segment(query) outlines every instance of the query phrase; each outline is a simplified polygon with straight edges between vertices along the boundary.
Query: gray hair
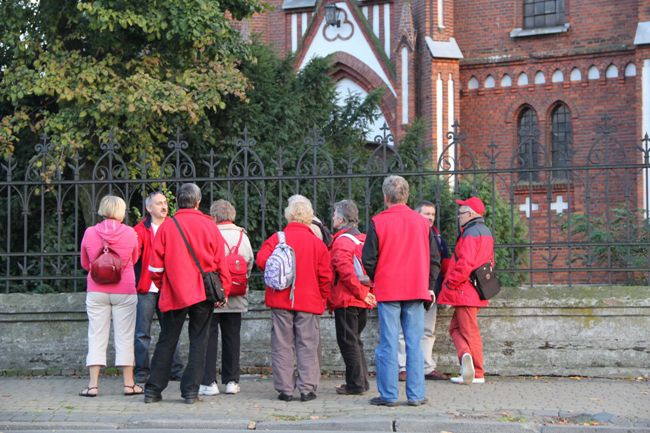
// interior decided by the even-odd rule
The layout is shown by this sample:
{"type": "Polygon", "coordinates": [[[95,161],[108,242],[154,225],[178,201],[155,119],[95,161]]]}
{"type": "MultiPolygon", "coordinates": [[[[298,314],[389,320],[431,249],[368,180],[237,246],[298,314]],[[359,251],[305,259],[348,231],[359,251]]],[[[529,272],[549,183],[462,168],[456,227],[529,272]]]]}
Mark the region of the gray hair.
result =
{"type": "Polygon", "coordinates": [[[176,199],[179,209],[195,208],[201,200],[202,197],[200,188],[194,183],[185,183],[180,186],[178,190],[176,199]]]}
{"type": "Polygon", "coordinates": [[[343,200],[334,204],[334,213],[345,222],[345,224],[350,226],[357,227],[359,220],[359,213],[358,208],[354,201],[350,200],[343,200]]]}
{"type": "Polygon", "coordinates": [[[297,222],[310,225],[314,217],[313,209],[310,201],[306,197],[299,195],[294,195],[288,199],[288,205],[285,209],[284,214],[288,222],[297,222]]]}
{"type": "Polygon", "coordinates": [[[225,221],[234,221],[236,217],[236,210],[234,206],[228,201],[223,199],[218,200],[213,202],[210,209],[210,214],[217,223],[225,221]]]}
{"type": "Polygon", "coordinates": [[[154,197],[158,195],[162,195],[165,196],[165,195],[162,191],[158,190],[151,192],[145,199],[145,207],[148,208],[153,202],[154,197]]]}
{"type": "Polygon", "coordinates": [[[382,191],[388,203],[393,204],[405,204],[409,197],[409,184],[402,176],[392,175],[384,179],[382,187],[382,191]]]}

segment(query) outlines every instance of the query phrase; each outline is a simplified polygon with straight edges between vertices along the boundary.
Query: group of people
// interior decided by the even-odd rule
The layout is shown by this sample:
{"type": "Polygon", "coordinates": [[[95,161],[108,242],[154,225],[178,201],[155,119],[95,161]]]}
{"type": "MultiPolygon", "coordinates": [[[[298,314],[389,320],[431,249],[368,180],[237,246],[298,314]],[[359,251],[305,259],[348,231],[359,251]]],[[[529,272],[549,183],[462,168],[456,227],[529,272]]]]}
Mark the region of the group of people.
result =
{"type": "Polygon", "coordinates": [[[409,185],[401,176],[389,176],[383,181],[384,210],[373,217],[365,235],[359,231],[359,209],[351,199],[335,203],[331,217],[333,235],[315,215],[310,200],[298,194],[289,198],[284,214],[288,225],[264,241],[255,257],[246,230],[234,224],[236,210],[226,199],[213,202],[208,216],[199,211],[201,192],[196,184],[182,184],[176,195],[178,211],[170,218],[165,195],[156,191],[146,198],[147,216],[133,228],[123,224],[126,206],[121,197],[104,196],[97,211],[104,220],[86,230],[81,247],[82,266],[89,271],[86,303],[89,323],[87,364],[90,374],[88,386],[79,394],[88,397],[98,396],[100,367],[105,366],[111,316],[113,321],[117,366],[123,367],[124,395],[144,394],[145,404],[159,401],[170,380],[180,380],[181,397],[190,405],[202,396],[219,394],[216,374],[218,334],[221,330],[221,380],[227,394],[239,393],[241,320],[248,307],[247,290],[232,289],[240,283],[232,266],[245,266],[246,282],[254,264],[265,273],[265,305],[271,309],[271,351],[273,384],[280,400],[291,402],[297,389],[301,402],[316,399],[320,380],[320,318],[327,308],[334,315],[337,341],[345,364],[345,382],[335,388],[339,395],[358,395],[369,391],[368,372],[362,335],[370,309],[378,308],[379,343],[375,351],[376,378],[379,395],[369,400],[372,405],[396,406],[399,380],[406,381],[407,404],[417,406],[426,403],[425,380],[450,379],[437,370],[432,354],[434,341],[437,303],[455,307],[449,331],[457,350],[461,373],[451,381],[465,384],[484,383],[483,354],[476,313],[488,303],[480,299],[469,278],[473,270],[494,258],[492,237],[483,220],[485,205],[476,197],[457,201],[460,233],[453,256],[435,227],[435,206],[430,202],[420,202],[413,210],[408,207],[409,185]],[[122,265],[120,281],[107,284],[92,280],[92,263],[109,250],[119,256],[122,265]],[[203,273],[216,272],[226,300],[222,302],[206,301],[203,273]],[[179,335],[188,316],[189,356],[184,367],[179,355],[179,335]],[[157,315],[161,329],[151,362],[149,356],[153,314],[157,315]],[[281,266],[286,275],[277,276],[278,253],[288,261],[281,266]],[[271,278],[283,281],[279,287],[271,278]]]}

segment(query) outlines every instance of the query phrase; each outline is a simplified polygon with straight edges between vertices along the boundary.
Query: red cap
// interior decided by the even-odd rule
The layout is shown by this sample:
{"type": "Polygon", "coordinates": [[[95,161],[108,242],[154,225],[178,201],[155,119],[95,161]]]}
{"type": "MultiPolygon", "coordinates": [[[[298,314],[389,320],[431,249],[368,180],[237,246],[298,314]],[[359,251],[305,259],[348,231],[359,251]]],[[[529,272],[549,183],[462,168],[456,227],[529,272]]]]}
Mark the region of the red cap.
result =
{"type": "Polygon", "coordinates": [[[460,206],[465,206],[470,207],[473,211],[482,216],[485,211],[485,206],[481,199],[477,197],[473,196],[465,200],[456,199],[455,202],[460,206]]]}

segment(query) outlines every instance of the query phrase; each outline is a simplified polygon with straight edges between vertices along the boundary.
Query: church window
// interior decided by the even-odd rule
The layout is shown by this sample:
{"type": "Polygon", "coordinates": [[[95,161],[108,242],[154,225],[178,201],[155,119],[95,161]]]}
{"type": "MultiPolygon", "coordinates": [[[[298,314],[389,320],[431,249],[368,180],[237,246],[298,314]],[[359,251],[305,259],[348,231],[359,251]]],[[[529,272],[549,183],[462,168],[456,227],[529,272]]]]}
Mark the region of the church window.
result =
{"type": "Polygon", "coordinates": [[[558,26],[564,24],[565,20],[565,0],[524,0],[524,28],[528,29],[558,26]]]}
{"type": "Polygon", "coordinates": [[[539,178],[538,167],[539,169],[540,149],[540,143],[539,139],[540,135],[538,118],[536,113],[531,107],[526,107],[520,112],[518,120],[518,148],[519,166],[523,169],[531,169],[531,171],[521,172],[519,178],[523,181],[537,181],[539,178]]]}
{"type": "MultiPolygon", "coordinates": [[[[552,168],[563,168],[569,166],[570,155],[569,155],[572,138],[572,129],[570,112],[565,104],[559,103],[553,110],[551,116],[551,144],[552,168]]],[[[552,178],[557,179],[568,179],[568,171],[552,171],[552,178]]]]}

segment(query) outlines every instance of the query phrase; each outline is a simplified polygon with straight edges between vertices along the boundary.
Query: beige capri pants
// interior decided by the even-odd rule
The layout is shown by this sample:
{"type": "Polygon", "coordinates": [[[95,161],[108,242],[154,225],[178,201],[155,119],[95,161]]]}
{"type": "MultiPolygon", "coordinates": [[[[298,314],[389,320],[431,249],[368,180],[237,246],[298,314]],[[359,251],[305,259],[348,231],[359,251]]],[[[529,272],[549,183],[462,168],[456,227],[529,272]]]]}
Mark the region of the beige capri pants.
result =
{"type": "Polygon", "coordinates": [[[137,294],[114,294],[99,292],[88,292],[86,298],[86,304],[88,319],[88,352],[86,360],[86,366],[98,365],[107,366],[106,355],[110,331],[111,316],[113,321],[114,342],[116,357],[115,366],[131,366],[135,365],[134,352],[134,337],[136,316],[137,294]]]}

